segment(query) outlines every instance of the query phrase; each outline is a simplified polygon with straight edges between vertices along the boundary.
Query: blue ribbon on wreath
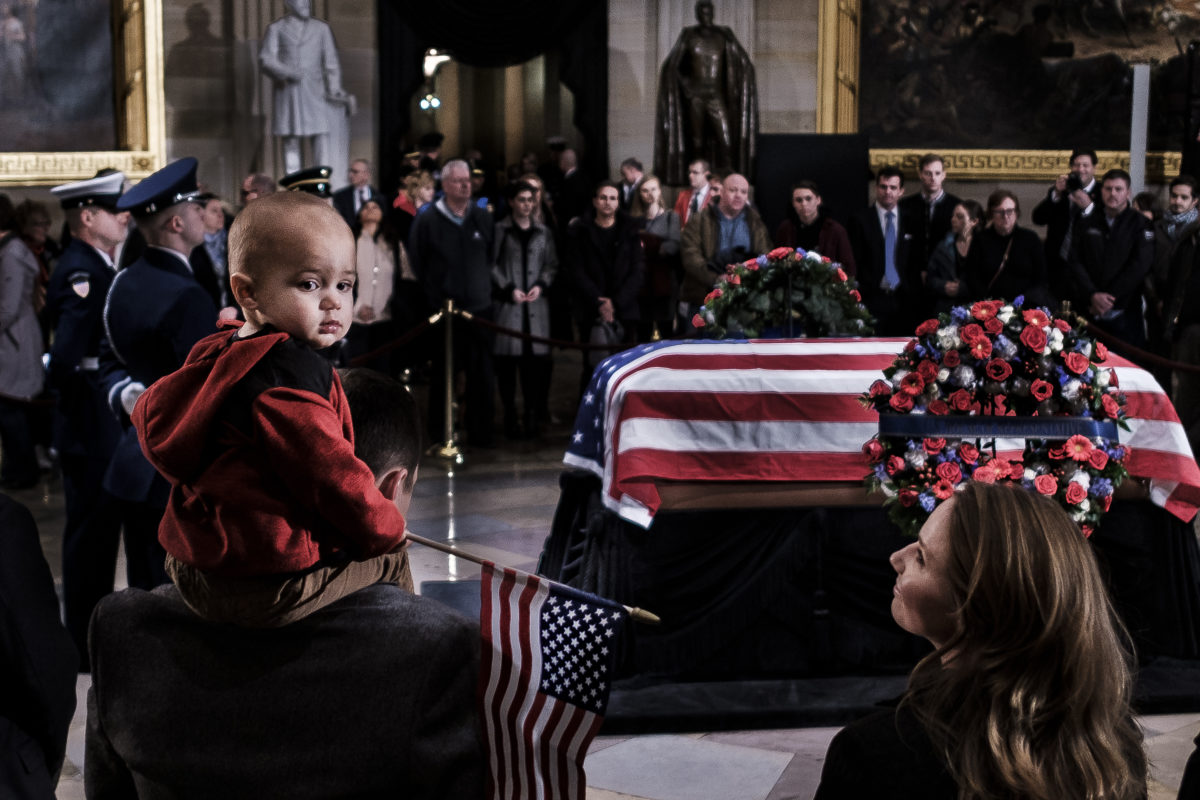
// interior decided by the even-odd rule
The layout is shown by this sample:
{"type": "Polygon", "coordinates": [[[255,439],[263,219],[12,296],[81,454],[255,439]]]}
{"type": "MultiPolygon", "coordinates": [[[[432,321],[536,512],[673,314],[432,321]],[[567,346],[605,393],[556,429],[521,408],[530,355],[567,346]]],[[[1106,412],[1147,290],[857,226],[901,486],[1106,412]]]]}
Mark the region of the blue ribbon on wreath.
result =
{"type": "Polygon", "coordinates": [[[879,414],[879,435],[890,437],[1001,438],[1066,439],[1074,435],[1082,435],[1091,439],[1098,437],[1114,442],[1118,440],[1118,430],[1115,421],[1071,416],[1023,417],[1013,416],[959,416],[888,414],[879,414]]]}

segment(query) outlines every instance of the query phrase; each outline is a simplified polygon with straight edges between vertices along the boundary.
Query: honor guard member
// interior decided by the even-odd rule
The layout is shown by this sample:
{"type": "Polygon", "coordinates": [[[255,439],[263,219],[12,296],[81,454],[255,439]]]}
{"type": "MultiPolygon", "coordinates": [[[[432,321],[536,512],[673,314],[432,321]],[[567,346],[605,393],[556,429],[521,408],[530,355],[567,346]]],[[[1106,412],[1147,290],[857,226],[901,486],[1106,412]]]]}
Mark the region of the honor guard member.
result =
{"type": "Polygon", "coordinates": [[[323,199],[331,200],[333,193],[331,181],[332,168],[327,166],[316,166],[303,169],[287,175],[280,179],[279,184],[287,191],[298,191],[312,194],[323,199]]]}
{"type": "Polygon", "coordinates": [[[121,434],[120,425],[108,408],[98,369],[105,299],[115,274],[113,256],[127,237],[129,214],[115,210],[123,189],[124,175],[118,171],[52,188],[65,213],[71,237],[48,283],[45,312],[54,334],[47,365],[47,381],[56,397],[52,441],[60,456],[66,511],[62,558],[63,592],[66,626],[82,658],[82,671],[87,671],[87,631],[91,613],[99,599],[113,590],[121,517],[121,504],[102,488],[103,478],[121,434]]]}
{"type": "MultiPolygon", "coordinates": [[[[127,422],[138,395],[157,379],[181,367],[195,342],[214,331],[218,313],[210,295],[196,280],[189,265],[189,253],[204,240],[203,209],[197,202],[196,159],[189,157],[171,163],[133,187],[118,200],[117,210],[130,212],[147,239],[147,247],[141,258],[117,275],[109,291],[104,312],[106,339],[101,353],[108,405],[127,422]]],[[[130,585],[148,589],[167,581],[164,566],[165,552],[157,541],[157,529],[169,495],[168,484],[145,459],[132,426],[126,427],[105,478],[105,488],[126,503],[126,546],[130,585]]]]}

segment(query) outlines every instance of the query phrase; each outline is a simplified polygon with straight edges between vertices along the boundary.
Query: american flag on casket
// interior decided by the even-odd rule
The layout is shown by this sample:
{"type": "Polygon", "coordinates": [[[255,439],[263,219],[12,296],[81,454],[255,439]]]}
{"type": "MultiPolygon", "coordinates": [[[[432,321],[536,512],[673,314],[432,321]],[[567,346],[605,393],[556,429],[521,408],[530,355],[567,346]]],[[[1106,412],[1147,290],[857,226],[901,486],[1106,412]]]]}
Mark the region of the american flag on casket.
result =
{"type": "MultiPolygon", "coordinates": [[[[582,399],[564,464],[593,472],[602,479],[602,502],[621,517],[649,529],[660,503],[657,481],[861,481],[869,469],[860,447],[878,431],[878,413],[862,407],[857,398],[900,353],[909,338],[839,339],[662,342],[636,347],[610,357],[599,364],[582,399]]],[[[1151,499],[1181,519],[1190,521],[1200,504],[1200,471],[1169,399],[1151,374],[1114,354],[1104,364],[1113,367],[1127,402],[1129,431],[1120,431],[1120,441],[1131,449],[1125,465],[1132,476],[1148,480],[1151,499]]],[[[1021,440],[998,440],[997,450],[1014,455],[1022,452],[1021,440]]]]}

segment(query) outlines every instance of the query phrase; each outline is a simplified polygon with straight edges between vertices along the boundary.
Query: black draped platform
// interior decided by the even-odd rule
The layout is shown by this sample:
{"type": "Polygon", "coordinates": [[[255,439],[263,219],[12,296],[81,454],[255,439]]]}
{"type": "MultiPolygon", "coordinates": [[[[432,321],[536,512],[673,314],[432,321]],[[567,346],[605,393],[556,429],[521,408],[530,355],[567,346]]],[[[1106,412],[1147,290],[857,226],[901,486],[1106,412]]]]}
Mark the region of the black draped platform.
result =
{"type": "MultiPolygon", "coordinates": [[[[660,615],[662,626],[630,625],[621,644],[619,672],[604,732],[843,724],[903,692],[906,673],[930,646],[897,628],[889,613],[895,576],[887,556],[909,542],[878,507],[660,511],[649,531],[624,521],[600,505],[598,479],[589,473],[570,471],[562,474],[560,502],[539,566],[540,574],[660,615]]],[[[1200,554],[1193,528],[1148,501],[1117,501],[1092,539],[1120,614],[1133,635],[1139,658],[1137,709],[1145,714],[1200,709],[1200,554]]]]}

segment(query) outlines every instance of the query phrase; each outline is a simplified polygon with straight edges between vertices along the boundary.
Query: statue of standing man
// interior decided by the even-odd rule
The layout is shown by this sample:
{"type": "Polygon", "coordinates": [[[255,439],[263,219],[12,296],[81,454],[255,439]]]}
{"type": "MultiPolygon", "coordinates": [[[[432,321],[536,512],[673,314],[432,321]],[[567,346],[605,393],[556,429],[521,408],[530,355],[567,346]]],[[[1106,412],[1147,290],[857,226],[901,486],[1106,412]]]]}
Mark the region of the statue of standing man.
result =
{"type": "Polygon", "coordinates": [[[713,24],[714,10],[712,0],[699,0],[694,8],[698,24],[684,29],[664,64],[660,75],[655,138],[655,172],[670,185],[686,185],[688,164],[697,159],[708,160],[716,170],[752,175],[758,122],[755,74],[750,58],[729,28],[713,24]]]}
{"type": "Polygon", "coordinates": [[[301,139],[311,139],[312,157],[317,164],[347,164],[349,146],[347,117],[355,111],[355,98],[344,91],[341,81],[340,63],[329,24],[311,17],[311,0],[284,0],[289,14],[269,24],[265,32],[259,53],[260,65],[274,83],[273,132],[281,141],[285,173],[294,173],[302,168],[301,139]]]}

